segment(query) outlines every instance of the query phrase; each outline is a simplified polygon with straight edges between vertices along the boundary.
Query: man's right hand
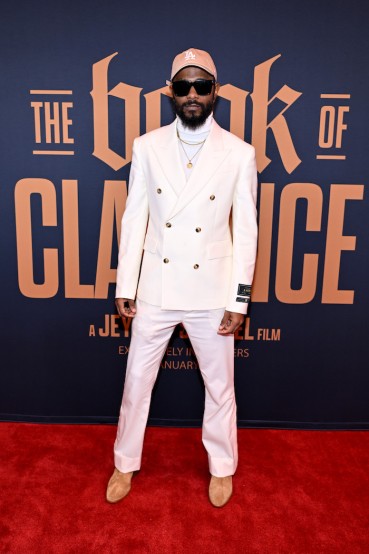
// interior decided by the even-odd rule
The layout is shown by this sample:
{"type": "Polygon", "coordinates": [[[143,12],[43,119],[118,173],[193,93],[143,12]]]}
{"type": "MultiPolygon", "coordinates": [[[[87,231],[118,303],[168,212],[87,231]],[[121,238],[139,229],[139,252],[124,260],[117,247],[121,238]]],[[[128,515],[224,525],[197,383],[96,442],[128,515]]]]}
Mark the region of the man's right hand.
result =
{"type": "Polygon", "coordinates": [[[121,317],[126,317],[133,318],[136,314],[136,308],[135,301],[131,299],[121,298],[116,298],[115,302],[118,313],[121,317]]]}

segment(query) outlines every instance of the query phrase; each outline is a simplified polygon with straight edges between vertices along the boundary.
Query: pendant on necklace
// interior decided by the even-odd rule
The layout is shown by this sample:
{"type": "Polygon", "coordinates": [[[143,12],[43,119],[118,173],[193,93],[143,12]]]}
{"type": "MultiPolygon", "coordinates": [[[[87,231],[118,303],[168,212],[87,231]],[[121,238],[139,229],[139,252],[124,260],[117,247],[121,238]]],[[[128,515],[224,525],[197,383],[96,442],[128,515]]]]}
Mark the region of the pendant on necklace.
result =
{"type": "Polygon", "coordinates": [[[187,163],[187,168],[191,169],[193,166],[194,165],[190,162],[187,163]]]}

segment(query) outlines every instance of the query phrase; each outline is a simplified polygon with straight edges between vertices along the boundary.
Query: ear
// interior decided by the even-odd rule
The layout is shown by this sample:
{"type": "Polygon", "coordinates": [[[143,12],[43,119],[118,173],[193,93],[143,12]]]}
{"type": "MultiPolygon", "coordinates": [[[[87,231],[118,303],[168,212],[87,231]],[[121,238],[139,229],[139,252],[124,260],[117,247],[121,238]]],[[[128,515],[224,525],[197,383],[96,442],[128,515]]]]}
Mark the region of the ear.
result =
{"type": "Polygon", "coordinates": [[[169,87],[170,96],[172,100],[175,100],[176,97],[175,96],[173,90],[172,84],[170,84],[169,87]]]}
{"type": "Polygon", "coordinates": [[[218,95],[218,93],[221,85],[219,85],[221,84],[217,82],[215,85],[214,92],[214,100],[218,95]]]}
{"type": "Polygon", "coordinates": [[[171,97],[174,98],[174,95],[172,87],[172,81],[166,80],[166,84],[168,87],[171,97]]]}

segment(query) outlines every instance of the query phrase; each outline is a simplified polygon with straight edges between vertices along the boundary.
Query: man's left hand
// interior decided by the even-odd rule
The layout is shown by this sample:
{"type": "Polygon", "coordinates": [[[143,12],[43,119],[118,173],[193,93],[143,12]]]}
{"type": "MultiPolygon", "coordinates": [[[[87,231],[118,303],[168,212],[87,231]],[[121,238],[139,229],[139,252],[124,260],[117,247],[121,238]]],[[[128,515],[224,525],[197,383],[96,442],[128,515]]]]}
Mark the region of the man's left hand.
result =
{"type": "Polygon", "coordinates": [[[244,320],[244,315],[240,313],[232,312],[225,310],[224,315],[221,322],[217,333],[221,335],[226,335],[233,334],[240,326],[244,320]]]}

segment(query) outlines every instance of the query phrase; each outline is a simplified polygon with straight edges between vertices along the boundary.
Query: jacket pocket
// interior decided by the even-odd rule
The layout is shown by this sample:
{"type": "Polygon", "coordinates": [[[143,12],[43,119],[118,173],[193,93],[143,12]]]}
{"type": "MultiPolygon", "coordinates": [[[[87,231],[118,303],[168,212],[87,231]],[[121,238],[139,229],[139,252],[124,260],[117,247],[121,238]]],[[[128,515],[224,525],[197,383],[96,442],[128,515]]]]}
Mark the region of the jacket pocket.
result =
{"type": "Polygon", "coordinates": [[[146,236],[144,244],[144,250],[153,253],[155,253],[157,248],[157,239],[154,238],[154,237],[147,235],[146,236]]]}
{"type": "Polygon", "coordinates": [[[232,256],[233,248],[231,240],[227,239],[228,240],[212,242],[208,244],[207,249],[207,258],[210,259],[220,258],[230,256],[232,256]]]}

